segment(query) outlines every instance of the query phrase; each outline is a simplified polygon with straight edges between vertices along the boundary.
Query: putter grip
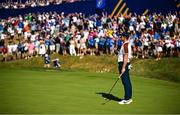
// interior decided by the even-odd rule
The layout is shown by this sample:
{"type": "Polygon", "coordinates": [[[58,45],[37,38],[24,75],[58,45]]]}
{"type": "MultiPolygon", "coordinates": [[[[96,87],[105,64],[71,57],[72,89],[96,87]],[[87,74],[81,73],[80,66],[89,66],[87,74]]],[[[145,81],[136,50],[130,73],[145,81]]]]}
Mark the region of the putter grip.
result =
{"type": "Polygon", "coordinates": [[[119,78],[121,78],[122,74],[121,75],[120,73],[119,78]]]}

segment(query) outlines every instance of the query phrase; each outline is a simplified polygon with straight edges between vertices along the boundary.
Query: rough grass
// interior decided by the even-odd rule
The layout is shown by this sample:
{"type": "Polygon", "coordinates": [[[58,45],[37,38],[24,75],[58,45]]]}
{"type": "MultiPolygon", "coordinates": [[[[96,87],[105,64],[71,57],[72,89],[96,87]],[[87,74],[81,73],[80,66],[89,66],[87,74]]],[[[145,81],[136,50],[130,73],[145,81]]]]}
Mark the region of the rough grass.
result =
{"type": "MultiPolygon", "coordinates": [[[[159,61],[155,61],[155,59],[133,59],[132,62],[132,66],[131,74],[138,77],[142,77],[140,76],[146,77],[168,80],[175,82],[180,82],[180,68],[179,66],[180,62],[180,58],[164,58],[159,61]]],[[[61,61],[62,67],[61,69],[66,70],[70,70],[95,72],[102,73],[107,72],[118,73],[117,66],[117,57],[115,56],[108,56],[104,55],[100,56],[85,56],[85,57],[81,59],[79,57],[63,56],[57,55],[53,55],[52,54],[51,59],[58,57],[61,61]]],[[[8,62],[2,63],[0,64],[0,68],[42,68],[43,66],[43,58],[39,57],[35,58],[34,58],[26,60],[19,60],[8,62]]]]}

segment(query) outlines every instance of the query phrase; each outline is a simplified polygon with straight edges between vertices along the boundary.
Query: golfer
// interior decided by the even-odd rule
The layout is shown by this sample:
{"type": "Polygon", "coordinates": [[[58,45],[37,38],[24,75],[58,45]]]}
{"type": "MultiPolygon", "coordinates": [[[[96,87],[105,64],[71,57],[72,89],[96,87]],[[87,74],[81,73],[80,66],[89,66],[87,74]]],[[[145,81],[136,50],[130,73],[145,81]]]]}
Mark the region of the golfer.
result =
{"type": "Polygon", "coordinates": [[[131,53],[131,46],[129,42],[129,34],[125,33],[124,34],[123,32],[122,37],[123,44],[118,54],[118,66],[119,74],[121,75],[120,78],[124,87],[124,93],[125,91],[124,99],[123,99],[119,102],[117,103],[122,104],[130,104],[132,101],[132,87],[129,74],[130,64],[130,60],[132,56],[131,53]]]}

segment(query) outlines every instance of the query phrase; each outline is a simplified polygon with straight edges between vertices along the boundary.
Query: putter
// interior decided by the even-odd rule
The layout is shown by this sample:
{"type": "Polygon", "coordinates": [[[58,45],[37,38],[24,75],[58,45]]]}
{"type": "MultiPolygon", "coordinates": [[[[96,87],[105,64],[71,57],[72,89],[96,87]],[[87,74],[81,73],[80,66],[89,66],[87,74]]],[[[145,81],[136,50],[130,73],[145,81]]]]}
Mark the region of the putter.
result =
{"type": "MultiPolygon", "coordinates": [[[[110,95],[112,90],[113,90],[114,86],[116,85],[120,78],[121,78],[122,74],[121,73],[111,88],[108,93],[108,95],[110,95]]],[[[107,98],[103,98],[106,100],[107,100],[107,98]]]]}
{"type": "Polygon", "coordinates": [[[122,75],[121,73],[113,85],[111,89],[110,89],[108,94],[110,94],[114,87],[115,86],[122,75]]]}
{"type": "MultiPolygon", "coordinates": [[[[122,75],[121,73],[113,85],[108,94],[110,94],[113,89],[122,75]]],[[[107,104],[106,103],[110,101],[110,99],[107,100],[107,98],[103,98],[108,101],[105,102],[101,104],[103,105],[107,104]]]]}

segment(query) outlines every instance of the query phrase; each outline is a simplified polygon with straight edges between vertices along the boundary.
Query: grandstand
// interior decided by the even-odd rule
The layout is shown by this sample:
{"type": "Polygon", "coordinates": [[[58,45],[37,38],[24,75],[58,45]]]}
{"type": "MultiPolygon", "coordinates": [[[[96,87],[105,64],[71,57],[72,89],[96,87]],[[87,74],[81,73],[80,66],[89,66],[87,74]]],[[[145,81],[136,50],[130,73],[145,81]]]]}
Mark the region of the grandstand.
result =
{"type": "MultiPolygon", "coordinates": [[[[156,12],[157,13],[168,13],[169,11],[174,12],[178,11],[179,13],[179,2],[175,0],[156,0],[158,1],[148,0],[150,1],[142,0],[131,1],[129,0],[104,0],[106,4],[103,10],[103,11],[107,11],[108,14],[111,14],[114,10],[114,14],[118,15],[118,14],[122,13],[131,12],[135,12],[138,14],[143,14],[145,11],[147,14],[147,10],[150,13],[156,12]]],[[[66,4],[61,4],[54,6],[55,5],[50,5],[43,7],[43,8],[39,6],[31,8],[21,9],[17,9],[12,11],[12,9],[2,9],[1,7],[0,14],[0,18],[6,18],[10,16],[17,16],[20,14],[22,15],[27,13],[38,12],[48,12],[52,11],[69,13],[76,12],[81,12],[86,14],[87,15],[97,13],[97,11],[99,11],[96,6],[96,0],[81,0],[83,1],[77,0],[78,2],[71,3],[67,2],[66,4]]],[[[22,0],[22,3],[26,1],[24,0],[22,0]]],[[[12,1],[14,0],[10,0],[12,1]]]]}

